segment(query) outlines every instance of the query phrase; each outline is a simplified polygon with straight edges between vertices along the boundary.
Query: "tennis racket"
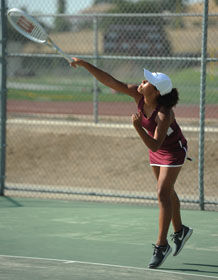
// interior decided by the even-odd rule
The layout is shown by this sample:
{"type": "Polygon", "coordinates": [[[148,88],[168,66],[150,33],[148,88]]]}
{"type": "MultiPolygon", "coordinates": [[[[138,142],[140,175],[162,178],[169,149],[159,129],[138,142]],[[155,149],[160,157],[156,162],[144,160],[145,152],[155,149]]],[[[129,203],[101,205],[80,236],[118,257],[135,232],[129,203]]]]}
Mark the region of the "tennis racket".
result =
{"type": "Polygon", "coordinates": [[[20,33],[27,38],[35,42],[40,44],[44,44],[52,48],[70,63],[74,60],[70,57],[70,56],[65,53],[54,43],[45,30],[35,18],[29,15],[25,12],[21,10],[16,8],[12,8],[7,12],[8,19],[12,26],[20,33]]]}

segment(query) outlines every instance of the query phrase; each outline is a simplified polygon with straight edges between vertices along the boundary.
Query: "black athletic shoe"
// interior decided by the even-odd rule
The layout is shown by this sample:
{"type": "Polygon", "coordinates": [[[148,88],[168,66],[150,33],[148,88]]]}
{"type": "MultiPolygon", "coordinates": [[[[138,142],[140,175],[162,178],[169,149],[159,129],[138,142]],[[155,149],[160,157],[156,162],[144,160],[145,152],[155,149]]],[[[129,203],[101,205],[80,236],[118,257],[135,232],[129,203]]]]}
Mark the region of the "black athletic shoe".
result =
{"type": "Polygon", "coordinates": [[[173,256],[177,256],[179,254],[183,247],[185,243],[190,237],[193,231],[193,229],[182,225],[182,230],[179,232],[175,233],[171,235],[172,239],[173,240],[175,245],[175,249],[173,255],[173,256]]]}
{"type": "Polygon", "coordinates": [[[153,244],[154,250],[153,255],[150,262],[148,266],[150,268],[156,268],[160,266],[165,260],[170,253],[171,253],[172,249],[168,243],[166,246],[157,246],[153,244]]]}

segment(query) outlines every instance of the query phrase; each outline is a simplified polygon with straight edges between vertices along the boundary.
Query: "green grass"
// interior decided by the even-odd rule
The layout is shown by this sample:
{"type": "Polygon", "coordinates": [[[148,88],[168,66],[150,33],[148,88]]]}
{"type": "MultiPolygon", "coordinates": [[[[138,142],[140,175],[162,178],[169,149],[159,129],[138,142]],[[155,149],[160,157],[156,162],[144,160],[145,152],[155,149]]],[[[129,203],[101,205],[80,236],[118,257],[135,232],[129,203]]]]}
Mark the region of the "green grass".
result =
{"type": "MultiPolygon", "coordinates": [[[[8,92],[8,99],[19,100],[43,101],[57,101],[68,102],[66,101],[75,102],[92,102],[93,100],[93,94],[91,93],[75,91],[42,91],[32,90],[34,91],[26,90],[9,89],[8,92]]],[[[121,94],[114,94],[100,93],[99,96],[98,100],[101,102],[129,102],[133,100],[128,96],[121,94]]]]}
{"type": "MultiPolygon", "coordinates": [[[[39,85],[39,84],[44,85],[62,87],[60,90],[40,90],[8,89],[8,99],[21,100],[44,101],[49,101],[92,102],[93,100],[93,92],[92,94],[93,83],[92,76],[85,79],[83,77],[69,78],[64,78],[55,76],[44,76],[40,77],[33,77],[28,79],[21,78],[11,81],[15,83],[23,83],[39,85]]],[[[200,94],[200,72],[195,69],[189,68],[184,70],[176,71],[170,74],[174,85],[179,90],[180,98],[180,104],[199,104],[200,94]]],[[[112,91],[101,84],[99,84],[100,91],[98,96],[99,102],[128,102],[132,101],[131,98],[125,95],[117,93],[113,93],[112,91]]],[[[213,74],[207,74],[206,95],[206,102],[209,104],[218,104],[218,96],[217,77],[213,74]]],[[[137,80],[140,82],[141,77],[137,80]]]]}
{"type": "MultiPolygon", "coordinates": [[[[199,104],[200,96],[200,72],[195,70],[196,69],[187,69],[182,71],[173,73],[172,72],[171,77],[175,86],[179,90],[180,98],[180,103],[189,104],[199,104]]],[[[217,78],[212,74],[207,74],[206,81],[206,102],[209,104],[218,103],[218,99],[217,78]]]]}

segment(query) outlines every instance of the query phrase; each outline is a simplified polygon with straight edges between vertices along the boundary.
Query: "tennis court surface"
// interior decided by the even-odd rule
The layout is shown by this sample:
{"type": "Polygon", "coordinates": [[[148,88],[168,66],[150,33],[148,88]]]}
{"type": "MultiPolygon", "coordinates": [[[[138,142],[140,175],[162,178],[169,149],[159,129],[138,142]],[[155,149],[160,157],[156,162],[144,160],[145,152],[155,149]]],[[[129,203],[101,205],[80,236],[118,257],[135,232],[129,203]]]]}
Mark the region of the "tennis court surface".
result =
{"type": "MultiPolygon", "coordinates": [[[[185,279],[189,280],[198,279],[218,279],[218,217],[217,212],[207,212],[188,210],[183,210],[182,215],[184,223],[192,227],[195,231],[178,257],[169,256],[160,269],[152,270],[146,268],[152,254],[152,243],[155,243],[157,234],[158,208],[131,205],[75,201],[41,200],[25,198],[0,197],[0,270],[1,280],[52,279],[76,279],[80,280],[99,279],[135,279],[170,279],[185,279]]],[[[170,238],[168,242],[172,245],[170,238]]]]}

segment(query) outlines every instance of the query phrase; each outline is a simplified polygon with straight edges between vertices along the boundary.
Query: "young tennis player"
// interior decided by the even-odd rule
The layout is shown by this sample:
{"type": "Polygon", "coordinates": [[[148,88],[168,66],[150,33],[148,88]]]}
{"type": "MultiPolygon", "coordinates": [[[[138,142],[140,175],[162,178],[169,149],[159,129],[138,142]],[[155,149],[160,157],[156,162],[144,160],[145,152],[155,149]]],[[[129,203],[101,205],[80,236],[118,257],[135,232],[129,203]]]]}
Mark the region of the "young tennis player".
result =
{"type": "Polygon", "coordinates": [[[126,94],[132,97],[135,101],[138,107],[138,112],[132,115],[132,119],[133,125],[144,143],[149,150],[150,165],[151,165],[155,176],[157,180],[157,192],[159,207],[159,228],[158,237],[156,242],[151,260],[148,266],[150,268],[157,268],[163,263],[172,250],[167,240],[168,232],[171,220],[175,232],[171,236],[174,242],[174,251],[173,256],[178,255],[185,243],[189,238],[194,230],[182,224],[180,212],[180,202],[174,188],[175,183],[186,157],[187,146],[187,142],[181,131],[181,130],[175,119],[174,113],[172,109],[178,102],[178,92],[176,88],[173,88],[171,80],[168,76],[162,73],[152,73],[144,68],[144,74],[145,80],[142,81],[140,85],[130,85],[117,80],[109,74],[103,71],[91,64],[78,58],[74,58],[74,62],[70,65],[74,67],[81,66],[87,70],[100,82],[118,92],[126,94]]]}

